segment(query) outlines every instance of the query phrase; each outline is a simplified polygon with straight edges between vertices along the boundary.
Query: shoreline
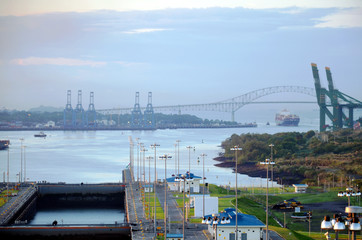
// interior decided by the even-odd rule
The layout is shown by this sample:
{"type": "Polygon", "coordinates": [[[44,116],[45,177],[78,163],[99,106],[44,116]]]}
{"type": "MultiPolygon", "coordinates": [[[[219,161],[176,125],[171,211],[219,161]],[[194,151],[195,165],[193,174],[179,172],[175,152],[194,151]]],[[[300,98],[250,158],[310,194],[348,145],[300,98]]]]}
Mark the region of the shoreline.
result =
{"type": "MultiPolygon", "coordinates": [[[[266,168],[253,162],[248,162],[246,163],[238,164],[238,173],[246,175],[250,177],[255,177],[266,178],[266,168]]],[[[305,179],[304,177],[296,175],[291,175],[274,171],[273,174],[273,180],[278,182],[278,184],[282,184],[281,183],[289,185],[300,183],[301,181],[305,179]]],[[[235,171],[235,162],[229,161],[227,161],[228,159],[224,157],[217,157],[213,160],[220,162],[216,164],[214,164],[214,166],[224,168],[231,168],[235,171]]],[[[269,172],[269,178],[271,178],[270,174],[269,172]]],[[[270,168],[269,171],[270,172],[270,168]]]]}

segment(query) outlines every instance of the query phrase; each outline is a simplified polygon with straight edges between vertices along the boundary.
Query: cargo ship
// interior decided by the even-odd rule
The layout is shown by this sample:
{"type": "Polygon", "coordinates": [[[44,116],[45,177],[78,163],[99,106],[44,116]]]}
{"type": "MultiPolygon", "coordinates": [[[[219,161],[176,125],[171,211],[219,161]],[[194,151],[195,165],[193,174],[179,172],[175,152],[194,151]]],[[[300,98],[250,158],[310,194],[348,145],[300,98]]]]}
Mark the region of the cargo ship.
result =
{"type": "Polygon", "coordinates": [[[287,110],[284,110],[277,114],[276,113],[275,121],[277,126],[298,126],[300,120],[299,116],[292,114],[287,110]]]}
{"type": "Polygon", "coordinates": [[[8,148],[10,144],[10,141],[8,140],[0,140],[0,150],[3,150],[8,148]]]}

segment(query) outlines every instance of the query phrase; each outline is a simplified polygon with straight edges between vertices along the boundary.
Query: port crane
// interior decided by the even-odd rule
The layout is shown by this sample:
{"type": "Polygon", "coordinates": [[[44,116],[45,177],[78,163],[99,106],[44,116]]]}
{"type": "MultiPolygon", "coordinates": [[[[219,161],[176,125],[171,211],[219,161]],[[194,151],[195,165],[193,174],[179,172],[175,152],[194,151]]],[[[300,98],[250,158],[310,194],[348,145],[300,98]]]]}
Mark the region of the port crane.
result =
{"type": "Polygon", "coordinates": [[[317,101],[320,108],[320,131],[322,132],[327,130],[330,126],[326,124],[326,118],[327,116],[332,123],[332,130],[335,131],[344,127],[348,128],[353,129],[354,109],[358,108],[362,108],[362,102],[334,88],[331,71],[329,67],[325,67],[326,74],[328,83],[328,89],[322,87],[321,84],[318,71],[317,64],[311,62],[312,71],[314,79],[316,95],[317,95],[317,101]],[[343,112],[344,108],[348,110],[348,116],[343,112]]]}

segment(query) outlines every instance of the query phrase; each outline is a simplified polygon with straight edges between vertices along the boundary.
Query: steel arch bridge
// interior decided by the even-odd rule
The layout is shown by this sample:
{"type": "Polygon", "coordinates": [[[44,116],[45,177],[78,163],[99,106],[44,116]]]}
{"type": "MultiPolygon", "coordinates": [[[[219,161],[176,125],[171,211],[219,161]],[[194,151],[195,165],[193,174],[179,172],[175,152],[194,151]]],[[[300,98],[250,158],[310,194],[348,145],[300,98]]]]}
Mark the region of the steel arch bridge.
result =
{"type": "MultiPolygon", "coordinates": [[[[178,112],[180,115],[182,111],[210,111],[227,112],[231,112],[232,116],[232,121],[234,121],[234,116],[235,112],[245,105],[255,103],[318,103],[315,101],[286,101],[270,102],[272,101],[264,102],[253,102],[262,97],[273,94],[287,92],[292,92],[304,94],[316,97],[315,89],[307,87],[299,86],[274,86],[260,89],[252,91],[242,95],[221,101],[211,103],[201,104],[170,105],[162,106],[153,106],[154,111],[161,112],[165,111],[169,111],[178,112]]],[[[134,108],[115,108],[111,109],[100,109],[96,111],[103,114],[121,114],[130,113],[134,108]]],[[[142,112],[147,108],[141,108],[142,112]]]]}

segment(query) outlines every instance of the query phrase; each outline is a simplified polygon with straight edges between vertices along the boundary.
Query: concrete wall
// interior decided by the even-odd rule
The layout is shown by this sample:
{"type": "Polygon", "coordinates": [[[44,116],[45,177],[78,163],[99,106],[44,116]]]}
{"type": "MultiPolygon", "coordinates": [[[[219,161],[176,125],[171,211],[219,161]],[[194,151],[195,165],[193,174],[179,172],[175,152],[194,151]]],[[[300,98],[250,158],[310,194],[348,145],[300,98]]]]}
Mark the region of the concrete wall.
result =
{"type": "Polygon", "coordinates": [[[73,193],[82,194],[106,194],[124,192],[125,190],[125,185],[121,184],[38,184],[38,192],[40,195],[55,194],[75,194],[73,193]]]}

